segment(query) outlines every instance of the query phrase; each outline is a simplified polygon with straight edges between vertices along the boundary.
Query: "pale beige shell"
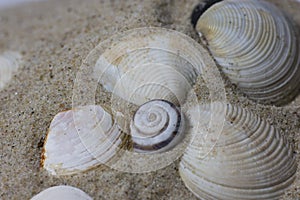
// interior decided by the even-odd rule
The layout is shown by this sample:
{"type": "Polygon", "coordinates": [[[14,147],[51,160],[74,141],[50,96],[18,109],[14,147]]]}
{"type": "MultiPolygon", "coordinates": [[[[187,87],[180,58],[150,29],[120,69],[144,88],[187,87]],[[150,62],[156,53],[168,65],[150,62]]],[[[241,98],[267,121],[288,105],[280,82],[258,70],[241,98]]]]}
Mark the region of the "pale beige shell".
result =
{"type": "Polygon", "coordinates": [[[241,199],[277,199],[282,195],[284,191],[294,180],[297,166],[293,150],[283,135],[280,134],[278,130],[267,122],[248,110],[228,104],[220,104],[217,108],[221,114],[225,109],[226,115],[223,129],[220,134],[213,131],[209,128],[210,120],[213,120],[210,106],[197,105],[189,108],[188,114],[193,128],[194,140],[188,147],[181,160],[179,169],[182,179],[187,187],[198,197],[202,199],[220,199],[224,200],[241,199]],[[217,134],[217,140],[205,139],[207,135],[213,135],[217,134]],[[195,115],[197,110],[200,110],[201,115],[195,115]],[[204,140],[199,142],[200,138],[204,138],[204,140]],[[214,146],[211,150],[210,146],[214,146]]]}
{"type": "Polygon", "coordinates": [[[31,198],[31,200],[92,200],[92,198],[87,194],[81,190],[77,188],[69,186],[63,185],[59,185],[61,186],[56,186],[48,188],[44,190],[38,194],[31,198]]]}
{"type": "Polygon", "coordinates": [[[58,113],[54,118],[51,123],[44,147],[41,164],[49,172],[54,175],[63,175],[76,173],[88,170],[101,164],[104,164],[114,157],[119,149],[122,145],[122,135],[117,125],[113,123],[111,116],[100,106],[82,106],[84,107],[74,109],[67,111],[58,113]]]}
{"type": "Polygon", "coordinates": [[[217,68],[209,54],[204,48],[188,36],[176,31],[159,28],[144,28],[131,30],[124,35],[120,34],[115,36],[107,42],[109,44],[101,44],[95,50],[87,59],[87,63],[95,67],[94,74],[106,90],[133,104],[140,105],[152,99],[163,99],[171,102],[177,106],[184,103],[187,93],[195,82],[197,77],[201,73],[206,73],[204,68],[217,68]],[[97,55],[99,56],[95,64],[92,63],[97,55]],[[107,49],[102,49],[106,45],[107,49]]]}
{"type": "Polygon", "coordinates": [[[9,51],[7,51],[0,55],[0,90],[4,88],[6,84],[8,84],[13,75],[18,69],[21,63],[21,60],[22,56],[17,52],[9,51]]]}
{"type": "Polygon", "coordinates": [[[248,97],[261,103],[281,105],[290,102],[295,96],[299,94],[300,88],[300,43],[298,30],[291,20],[279,9],[270,3],[260,0],[225,0],[214,4],[201,15],[196,25],[196,28],[200,35],[207,41],[209,49],[224,73],[228,76],[232,83],[236,84],[248,97]]]}

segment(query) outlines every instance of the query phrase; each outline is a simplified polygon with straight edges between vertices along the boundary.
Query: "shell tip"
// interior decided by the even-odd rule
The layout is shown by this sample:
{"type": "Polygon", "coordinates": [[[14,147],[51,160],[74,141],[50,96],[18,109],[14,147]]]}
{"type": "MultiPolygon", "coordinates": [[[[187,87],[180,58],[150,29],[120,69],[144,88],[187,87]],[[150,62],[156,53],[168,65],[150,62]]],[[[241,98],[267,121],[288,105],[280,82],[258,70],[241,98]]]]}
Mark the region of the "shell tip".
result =
{"type": "Polygon", "coordinates": [[[198,20],[203,13],[214,4],[223,1],[221,0],[204,0],[204,1],[198,4],[194,9],[191,16],[191,22],[194,28],[195,28],[198,20]]]}

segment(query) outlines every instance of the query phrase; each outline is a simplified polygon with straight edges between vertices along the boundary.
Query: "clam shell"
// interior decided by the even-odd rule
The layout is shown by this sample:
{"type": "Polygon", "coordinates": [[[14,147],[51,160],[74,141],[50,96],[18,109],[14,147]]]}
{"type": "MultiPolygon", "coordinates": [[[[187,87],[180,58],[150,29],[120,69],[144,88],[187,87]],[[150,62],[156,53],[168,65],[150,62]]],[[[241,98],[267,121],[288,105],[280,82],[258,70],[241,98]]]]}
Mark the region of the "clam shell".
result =
{"type": "MultiPolygon", "coordinates": [[[[216,67],[213,61],[206,50],[189,37],[181,33],[171,30],[155,28],[145,28],[141,29],[135,29],[120,35],[116,35],[105,44],[100,44],[96,50],[98,54],[102,52],[96,62],[94,72],[99,81],[104,87],[108,91],[127,101],[137,105],[140,105],[152,99],[161,99],[166,100],[176,105],[182,104],[185,100],[187,92],[190,90],[196,79],[206,66],[216,67]],[[110,47],[102,50],[103,46],[110,47]]],[[[93,53],[86,61],[93,60],[97,53],[93,53]]]]}
{"type": "Polygon", "coordinates": [[[84,107],[77,108],[67,111],[58,113],[54,118],[51,123],[47,137],[45,141],[41,164],[47,170],[54,175],[63,175],[76,173],[90,169],[99,165],[104,164],[114,157],[123,144],[123,137],[117,125],[113,123],[111,116],[100,106],[82,106],[84,107]]]}
{"type": "Polygon", "coordinates": [[[58,186],[56,186],[48,188],[49,189],[44,190],[38,194],[31,198],[31,200],[92,200],[92,198],[80,189],[74,187],[62,185],[58,186]]]}
{"type": "Polygon", "coordinates": [[[17,70],[21,62],[21,60],[22,56],[17,52],[9,51],[7,51],[0,55],[0,90],[4,88],[5,85],[9,82],[13,75],[17,70]]]}
{"type": "MultiPolygon", "coordinates": [[[[217,107],[221,113],[225,110],[226,115],[223,129],[217,140],[205,140],[204,143],[197,142],[193,142],[188,146],[180,163],[179,172],[186,186],[198,197],[204,199],[277,199],[282,195],[284,191],[294,180],[296,171],[296,161],[291,147],[284,136],[280,134],[278,130],[267,122],[248,110],[228,104],[221,104],[217,107]],[[213,144],[214,148],[207,152],[207,146],[212,146],[213,144]]],[[[192,132],[197,135],[217,134],[209,129],[209,121],[214,120],[211,116],[211,111],[210,106],[198,105],[189,108],[188,115],[194,117],[193,113],[200,108],[201,112],[198,118],[191,118],[192,132]]]]}
{"type": "Polygon", "coordinates": [[[273,5],[267,2],[260,0],[224,0],[213,5],[201,15],[196,25],[196,29],[200,35],[204,37],[208,44],[209,49],[224,73],[228,76],[232,83],[236,84],[248,97],[261,103],[281,105],[289,102],[300,92],[300,47],[299,34],[294,24],[283,12],[273,5]]]}

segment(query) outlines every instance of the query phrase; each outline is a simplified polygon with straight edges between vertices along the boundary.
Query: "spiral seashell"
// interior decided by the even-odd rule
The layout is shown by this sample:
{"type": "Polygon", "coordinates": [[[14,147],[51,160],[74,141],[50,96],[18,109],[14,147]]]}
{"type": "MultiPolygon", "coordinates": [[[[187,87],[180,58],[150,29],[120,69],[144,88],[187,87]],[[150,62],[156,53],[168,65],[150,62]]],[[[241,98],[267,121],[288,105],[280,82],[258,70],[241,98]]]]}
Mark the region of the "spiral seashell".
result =
{"type": "Polygon", "coordinates": [[[224,73],[229,77],[230,81],[238,86],[248,97],[261,103],[268,104],[282,105],[291,101],[300,92],[300,48],[299,33],[291,20],[280,10],[273,5],[262,0],[225,0],[223,1],[213,1],[212,5],[207,6],[203,5],[196,8],[192,16],[192,21],[200,36],[204,37],[212,54],[224,73]]]}
{"type": "Polygon", "coordinates": [[[76,173],[90,169],[99,165],[104,164],[113,158],[116,154],[119,148],[122,147],[124,138],[117,125],[113,123],[111,116],[100,106],[82,106],[84,107],[74,109],[67,111],[58,113],[52,121],[44,144],[44,148],[42,156],[41,165],[53,175],[63,175],[76,173]]]}
{"type": "Polygon", "coordinates": [[[133,147],[136,152],[145,153],[157,152],[161,152],[166,151],[176,145],[183,136],[184,124],[184,119],[183,115],[175,105],[167,101],[163,100],[152,100],[140,106],[134,115],[133,119],[130,126],[131,130],[131,134],[133,142],[133,147]]]}
{"type": "MultiPolygon", "coordinates": [[[[196,141],[190,144],[181,160],[179,169],[182,179],[187,187],[198,197],[204,199],[277,199],[282,195],[284,191],[294,180],[297,166],[293,151],[284,136],[280,134],[278,130],[267,122],[248,110],[228,104],[220,104],[218,107],[220,113],[226,110],[226,115],[223,129],[217,140],[205,140],[204,145],[196,141]],[[206,151],[206,144],[214,143],[214,148],[203,156],[206,151]]],[[[209,129],[209,121],[214,120],[211,116],[210,106],[197,105],[189,108],[187,116],[195,116],[193,113],[198,109],[201,111],[197,118],[190,118],[192,127],[192,132],[196,135],[196,139],[202,135],[217,134],[209,129]]]]}
{"type": "Polygon", "coordinates": [[[74,200],[92,200],[92,198],[80,189],[74,187],[62,185],[58,186],[51,187],[43,191],[31,198],[31,200],[74,200]]]}

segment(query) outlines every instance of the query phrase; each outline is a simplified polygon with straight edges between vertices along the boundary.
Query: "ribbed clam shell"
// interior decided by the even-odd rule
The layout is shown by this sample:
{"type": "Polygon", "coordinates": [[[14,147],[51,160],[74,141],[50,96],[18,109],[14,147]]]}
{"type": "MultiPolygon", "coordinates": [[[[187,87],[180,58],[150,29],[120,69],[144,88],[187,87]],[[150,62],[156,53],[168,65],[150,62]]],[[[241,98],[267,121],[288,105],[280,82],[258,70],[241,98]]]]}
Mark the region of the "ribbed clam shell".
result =
{"type": "Polygon", "coordinates": [[[92,200],[92,198],[80,189],[74,187],[62,185],[58,186],[54,186],[44,190],[38,194],[31,198],[31,200],[92,200]]]}
{"type": "Polygon", "coordinates": [[[266,104],[273,104],[281,105],[289,102],[299,93],[300,83],[300,43],[298,31],[292,21],[280,10],[270,3],[260,0],[225,0],[213,5],[201,15],[196,25],[196,28],[200,35],[206,39],[209,49],[218,63],[221,67],[223,72],[228,76],[232,83],[237,84],[242,91],[250,98],[266,104]]]}
{"type": "Polygon", "coordinates": [[[117,152],[122,145],[122,135],[117,125],[113,123],[111,116],[100,106],[84,106],[79,108],[75,108],[72,110],[61,112],[56,115],[51,123],[47,137],[45,141],[41,164],[44,168],[54,175],[60,175],[71,174],[87,170],[109,161],[117,152]]]}
{"type": "Polygon", "coordinates": [[[133,142],[133,148],[136,152],[147,153],[155,152],[155,153],[167,151],[176,145],[182,139],[184,131],[184,119],[183,115],[177,107],[173,104],[167,101],[163,100],[152,100],[140,106],[134,115],[133,119],[130,126],[131,134],[133,142]]]}
{"type": "MultiPolygon", "coordinates": [[[[182,178],[186,186],[198,197],[204,199],[277,199],[282,195],[284,191],[294,180],[296,171],[296,163],[292,149],[283,135],[275,128],[267,122],[248,110],[236,106],[221,104],[218,107],[220,113],[226,110],[226,115],[222,132],[218,136],[218,140],[205,140],[203,144],[196,142],[190,144],[181,160],[179,170],[182,178]],[[215,146],[207,153],[206,147],[215,146]]],[[[195,135],[195,140],[203,135],[217,134],[209,129],[209,120],[214,120],[211,115],[210,107],[197,105],[189,108],[188,116],[194,116],[193,112],[198,109],[201,111],[199,117],[191,119],[191,123],[192,127],[198,127],[191,130],[195,135]]]]}
{"type": "Polygon", "coordinates": [[[17,52],[7,51],[8,52],[4,52],[1,56],[0,54],[0,90],[9,82],[13,75],[17,70],[20,64],[22,56],[18,53],[17,52]]]}
{"type": "Polygon", "coordinates": [[[164,99],[178,105],[184,102],[187,93],[191,88],[197,77],[201,72],[203,68],[209,65],[215,66],[207,51],[193,40],[187,36],[178,32],[166,29],[152,28],[145,28],[143,29],[136,29],[127,33],[126,35],[118,35],[111,39],[107,45],[109,48],[105,49],[97,61],[95,67],[95,72],[104,88],[127,101],[135,104],[140,105],[152,99],[164,99]]]}

